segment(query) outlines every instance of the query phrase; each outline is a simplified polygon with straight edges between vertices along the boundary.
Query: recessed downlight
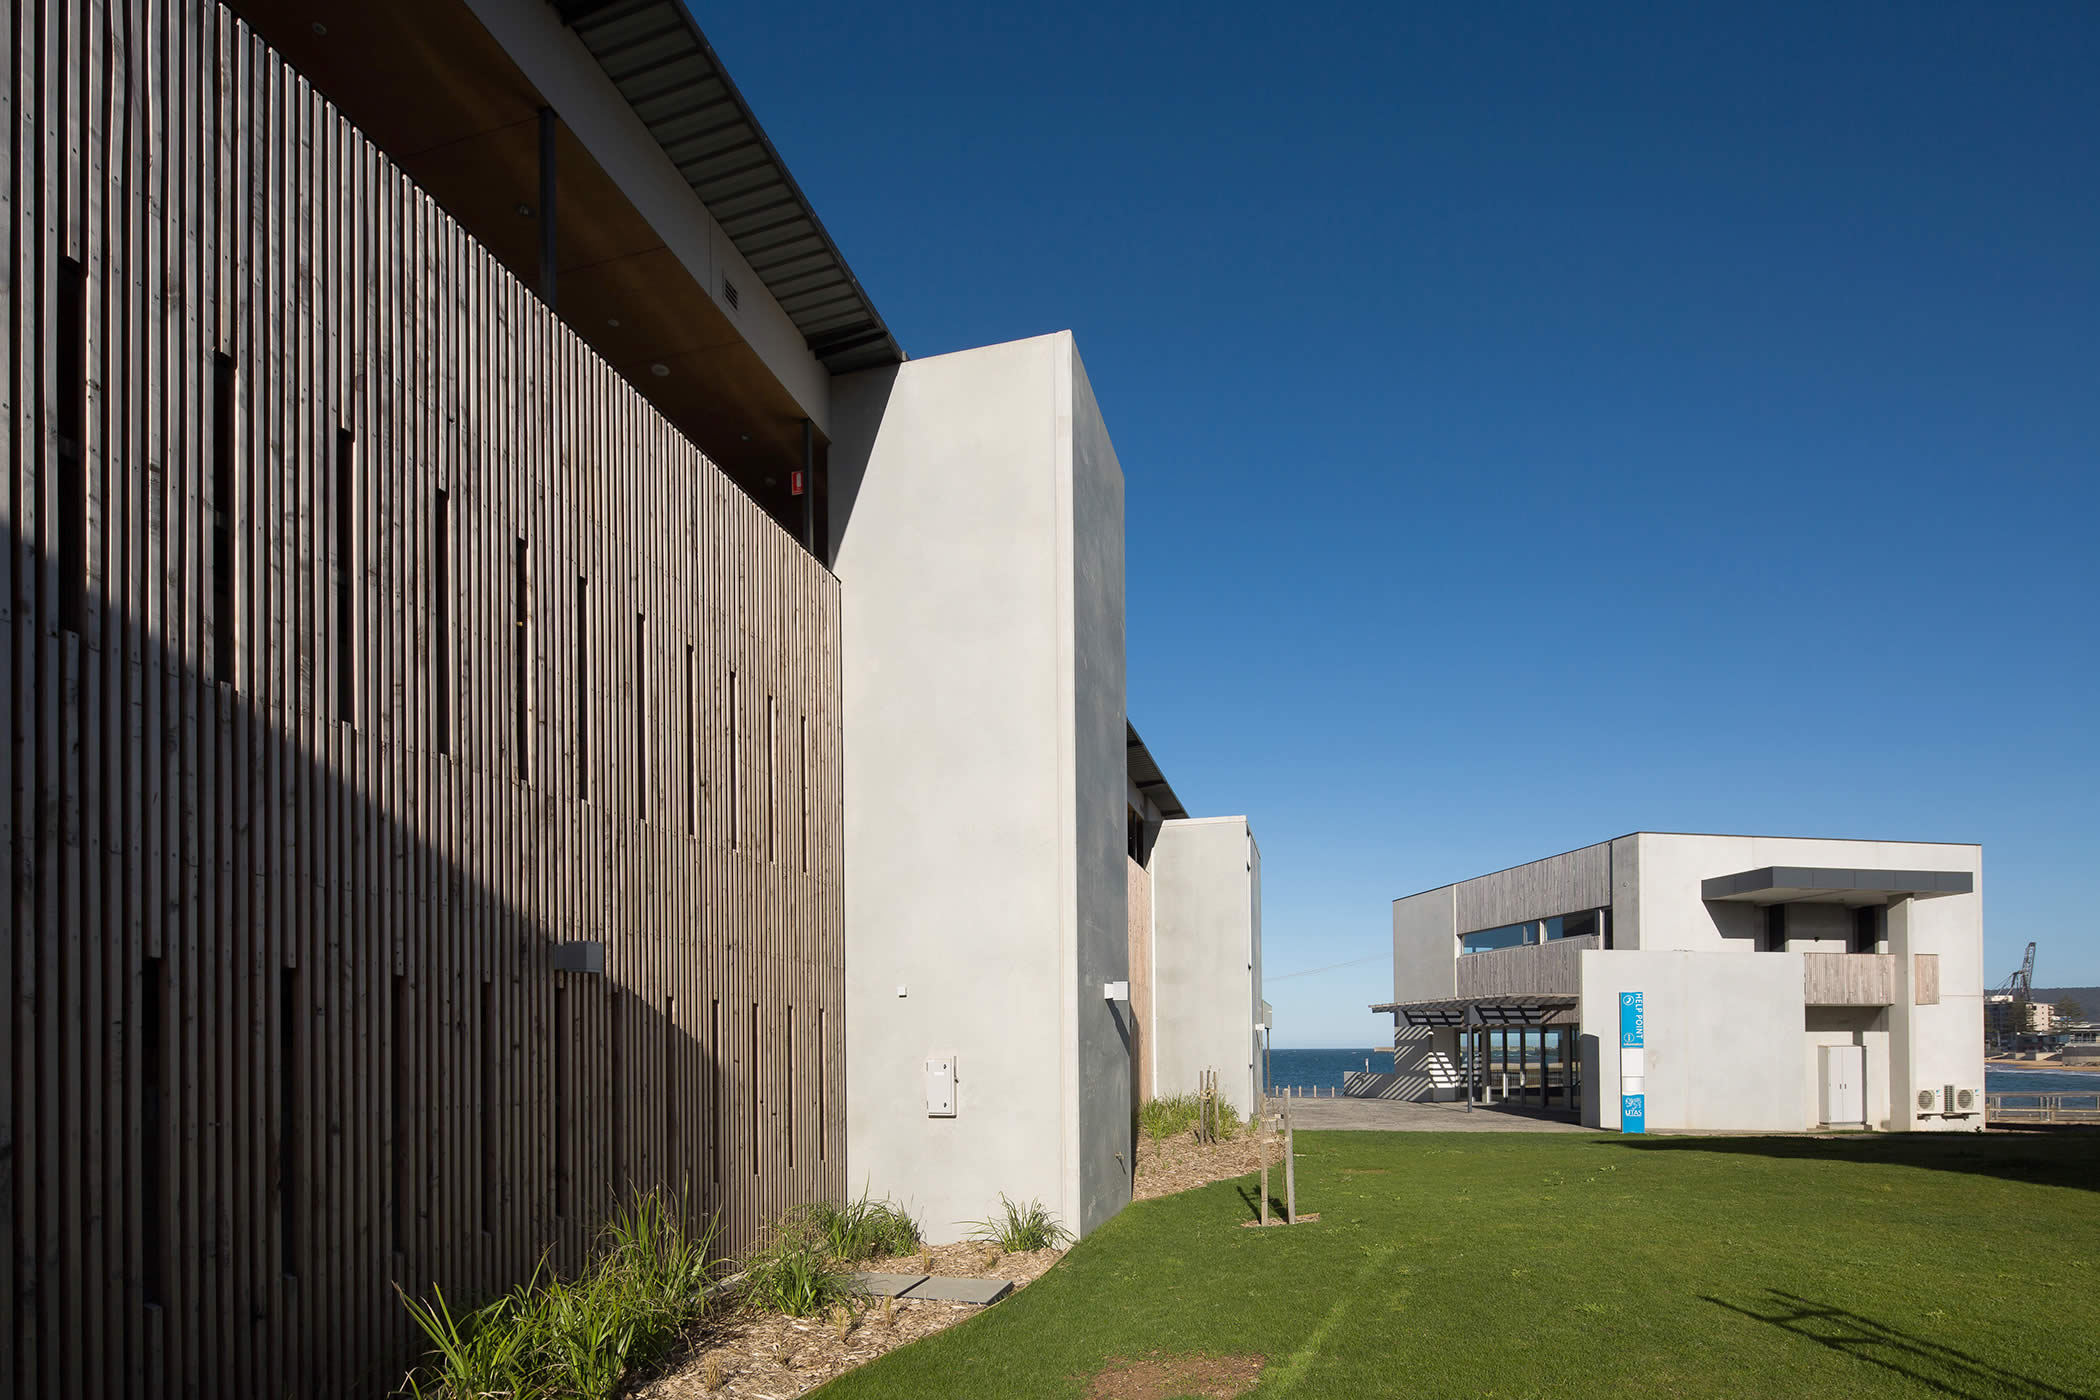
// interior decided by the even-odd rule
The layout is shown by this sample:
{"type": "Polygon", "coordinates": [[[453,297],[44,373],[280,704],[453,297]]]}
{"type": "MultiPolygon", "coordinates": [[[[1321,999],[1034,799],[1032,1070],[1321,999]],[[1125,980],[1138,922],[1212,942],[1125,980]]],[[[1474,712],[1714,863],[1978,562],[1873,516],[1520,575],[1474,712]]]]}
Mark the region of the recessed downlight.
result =
{"type": "Polygon", "coordinates": [[[328,32],[327,26],[323,23],[319,21],[314,21],[311,26],[312,31],[316,36],[325,37],[328,32]]]}
{"type": "Polygon", "coordinates": [[[659,362],[650,364],[651,373],[659,377],[668,377],[670,373],[669,365],[659,362]]]}
{"type": "Polygon", "coordinates": [[[607,325],[612,328],[619,328],[621,324],[620,318],[615,317],[607,319],[607,325]]]}

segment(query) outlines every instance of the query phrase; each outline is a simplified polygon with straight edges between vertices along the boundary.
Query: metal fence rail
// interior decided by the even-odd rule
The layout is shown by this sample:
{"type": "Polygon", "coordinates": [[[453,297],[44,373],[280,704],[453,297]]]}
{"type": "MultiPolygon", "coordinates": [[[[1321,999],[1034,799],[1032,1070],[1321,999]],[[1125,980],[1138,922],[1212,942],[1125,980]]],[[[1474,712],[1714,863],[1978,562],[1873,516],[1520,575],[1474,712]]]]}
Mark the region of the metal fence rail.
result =
{"type": "Polygon", "coordinates": [[[2100,1091],[2046,1092],[2003,1092],[1986,1094],[1986,1121],[1994,1123],[2100,1123],[2100,1091]]]}

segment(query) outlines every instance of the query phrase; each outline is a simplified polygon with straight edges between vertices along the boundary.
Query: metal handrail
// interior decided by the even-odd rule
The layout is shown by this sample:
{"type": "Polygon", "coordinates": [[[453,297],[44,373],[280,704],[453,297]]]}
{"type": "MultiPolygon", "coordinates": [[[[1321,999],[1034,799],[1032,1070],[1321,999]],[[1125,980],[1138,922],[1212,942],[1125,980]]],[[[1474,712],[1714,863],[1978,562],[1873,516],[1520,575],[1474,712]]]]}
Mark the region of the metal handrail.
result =
{"type": "Polygon", "coordinates": [[[2100,1123],[2100,1090],[2043,1092],[2027,1091],[2005,1091],[1986,1093],[1985,1098],[1986,1120],[2003,1122],[2100,1123]],[[2014,1099],[2033,1102],[2007,1103],[2014,1099]]]}

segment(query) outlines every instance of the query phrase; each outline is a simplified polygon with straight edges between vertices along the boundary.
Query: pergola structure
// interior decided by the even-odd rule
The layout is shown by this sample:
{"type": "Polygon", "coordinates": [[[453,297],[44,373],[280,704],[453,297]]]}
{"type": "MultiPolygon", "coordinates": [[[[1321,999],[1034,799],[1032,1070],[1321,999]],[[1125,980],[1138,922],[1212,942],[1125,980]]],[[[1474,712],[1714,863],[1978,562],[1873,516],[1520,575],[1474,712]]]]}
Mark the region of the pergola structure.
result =
{"type": "MultiPolygon", "coordinates": [[[[1563,1107],[1572,1112],[1578,1107],[1577,1078],[1570,1034],[1575,1026],[1576,999],[1571,996],[1507,996],[1475,998],[1451,998],[1373,1005],[1371,1011],[1394,1015],[1396,1022],[1418,1027],[1447,1028],[1458,1031],[1462,1056],[1463,1091],[1468,1112],[1474,1107],[1488,1063],[1509,1066],[1511,1030],[1518,1031],[1516,1046],[1522,1093],[1528,1098],[1531,1091],[1528,1030],[1562,1027],[1558,1060],[1567,1097],[1563,1107]]],[[[1552,1087],[1544,1036],[1538,1038],[1538,1108],[1550,1106],[1552,1087]]]]}

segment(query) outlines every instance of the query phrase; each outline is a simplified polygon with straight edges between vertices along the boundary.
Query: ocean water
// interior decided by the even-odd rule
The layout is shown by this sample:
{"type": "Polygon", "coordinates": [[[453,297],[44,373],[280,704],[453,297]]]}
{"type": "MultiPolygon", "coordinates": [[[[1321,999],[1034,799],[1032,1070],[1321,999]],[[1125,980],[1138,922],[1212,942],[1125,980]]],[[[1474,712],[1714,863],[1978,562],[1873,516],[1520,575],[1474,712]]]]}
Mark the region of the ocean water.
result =
{"type": "Polygon", "coordinates": [[[2018,1068],[1987,1065],[1985,1072],[1985,1089],[1987,1093],[2100,1093],[2100,1072],[2052,1070],[2045,1068],[2018,1068]]]}
{"type": "MultiPolygon", "coordinates": [[[[1334,1094],[1341,1093],[1345,1073],[1363,1070],[1368,1059],[1373,1070],[1390,1069],[1390,1054],[1382,1049],[1335,1048],[1331,1049],[1275,1049],[1270,1052],[1270,1089],[1289,1087],[1334,1094]]],[[[1985,1073],[1985,1091],[1995,1093],[2035,1093],[2100,1092],[2100,1072],[2087,1072],[1988,1066],[1985,1073]]]]}
{"type": "Polygon", "coordinates": [[[1342,1090],[1344,1074],[1363,1070],[1368,1059],[1373,1070],[1388,1070],[1391,1066],[1390,1049],[1337,1049],[1272,1049],[1269,1053],[1269,1076],[1271,1092],[1286,1087],[1339,1095],[1342,1090]]]}

